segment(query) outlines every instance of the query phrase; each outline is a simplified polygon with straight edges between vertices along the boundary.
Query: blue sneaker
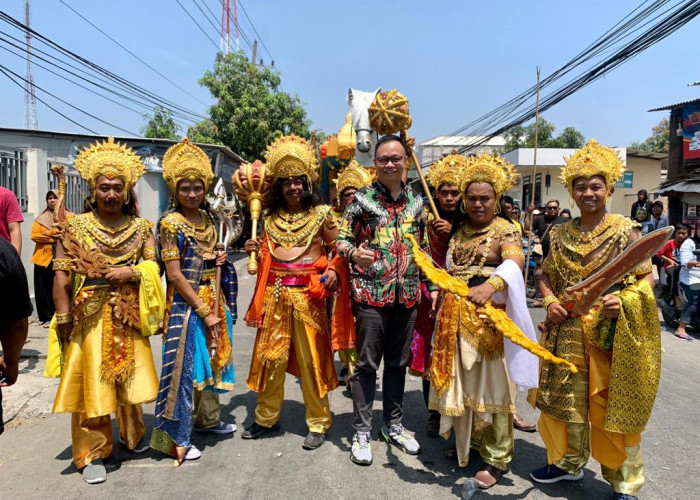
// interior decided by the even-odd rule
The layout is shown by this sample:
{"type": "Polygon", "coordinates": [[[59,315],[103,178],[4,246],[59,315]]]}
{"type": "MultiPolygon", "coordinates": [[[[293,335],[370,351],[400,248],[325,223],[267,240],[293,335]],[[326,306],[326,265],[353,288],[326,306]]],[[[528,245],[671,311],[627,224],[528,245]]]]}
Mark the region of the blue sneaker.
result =
{"type": "Polygon", "coordinates": [[[613,499],[616,500],[637,500],[639,499],[635,496],[631,495],[622,493],[614,493],[613,499]]]}
{"type": "Polygon", "coordinates": [[[531,471],[530,475],[531,479],[539,483],[549,484],[564,480],[569,481],[574,481],[582,479],[584,475],[582,470],[575,474],[572,474],[554,465],[547,465],[545,466],[531,471]]]}

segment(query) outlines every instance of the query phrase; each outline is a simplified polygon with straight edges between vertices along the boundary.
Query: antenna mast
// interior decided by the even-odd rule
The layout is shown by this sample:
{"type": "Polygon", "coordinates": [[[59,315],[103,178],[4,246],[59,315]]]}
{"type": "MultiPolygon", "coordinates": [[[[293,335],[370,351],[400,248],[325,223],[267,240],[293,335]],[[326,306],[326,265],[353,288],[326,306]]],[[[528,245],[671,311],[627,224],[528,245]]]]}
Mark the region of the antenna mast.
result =
{"type": "Polygon", "coordinates": [[[26,71],[25,94],[25,126],[27,129],[36,130],[38,126],[37,112],[34,83],[31,60],[31,35],[29,30],[30,22],[30,0],[25,0],[25,25],[27,26],[26,37],[26,71]]]}

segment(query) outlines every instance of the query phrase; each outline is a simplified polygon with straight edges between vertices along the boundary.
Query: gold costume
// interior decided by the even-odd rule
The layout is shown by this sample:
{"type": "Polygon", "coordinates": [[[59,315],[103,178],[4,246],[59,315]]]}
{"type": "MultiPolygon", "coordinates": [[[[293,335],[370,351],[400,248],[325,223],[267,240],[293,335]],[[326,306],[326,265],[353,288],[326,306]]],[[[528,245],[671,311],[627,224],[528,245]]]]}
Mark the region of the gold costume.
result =
{"type": "MultiPolygon", "coordinates": [[[[301,389],[306,411],[306,422],[310,432],[325,433],[331,425],[331,414],[327,393],[338,385],[328,330],[328,320],[324,290],[319,278],[329,265],[323,249],[320,257],[312,263],[305,258],[284,259],[276,254],[277,249],[300,249],[299,254],[305,254],[326,225],[334,229],[335,223],[327,206],[317,206],[291,215],[281,208],[265,217],[255,293],[246,316],[246,323],[258,328],[247,384],[250,389],[258,392],[255,422],[268,429],[276,424],[284,397],[285,371],[301,378],[301,389]]],[[[267,147],[266,159],[274,180],[302,176],[311,187],[318,177],[318,165],[313,150],[305,139],[291,135],[280,138],[267,147]]],[[[333,242],[323,241],[325,247],[333,242]]]]}
{"type": "MultiPolygon", "coordinates": [[[[503,336],[492,322],[479,314],[467,298],[447,291],[436,320],[430,368],[431,386],[429,408],[441,412],[440,432],[446,439],[454,428],[459,465],[466,466],[469,458],[469,448],[473,438],[478,439],[482,460],[502,471],[507,470],[513,454],[513,415],[515,411],[515,385],[511,380],[504,352],[503,336]]],[[[504,287],[502,279],[492,275],[496,266],[509,256],[523,256],[520,236],[515,226],[502,218],[494,217],[486,227],[472,229],[467,222],[461,224],[449,242],[446,265],[454,277],[471,287],[489,282],[496,292],[504,287]],[[488,262],[492,248],[496,250],[497,262],[488,262]]],[[[454,159],[454,170],[459,170],[459,179],[451,177],[449,182],[460,186],[463,194],[472,182],[487,182],[493,186],[497,204],[502,193],[510,187],[514,179],[513,167],[499,157],[484,154],[466,160],[454,159]]]]}
{"type": "MultiPolygon", "coordinates": [[[[144,219],[128,215],[121,226],[111,227],[104,226],[94,212],[71,216],[58,238],[62,244],[56,249],[60,269],[69,271],[70,301],[73,324],[70,342],[64,352],[60,381],[52,411],[73,413],[72,420],[73,459],[79,469],[98,458],[103,459],[110,455],[113,443],[109,414],[116,412],[120,436],[129,448],[134,448],[145,434],[140,404],[154,400],[159,388],[148,337],[158,330],[163,317],[164,299],[153,245],[152,224],[144,219]],[[103,274],[106,269],[130,267],[134,276],[127,284],[110,286],[103,274]]],[[[95,180],[102,175],[121,178],[127,187],[133,186],[142,171],[138,157],[129,149],[109,139],[82,152],[76,160],[76,167],[94,190],[95,180]]],[[[61,356],[53,348],[46,366],[58,366],[53,358],[61,356]]]]}
{"type": "MultiPolygon", "coordinates": [[[[541,362],[540,388],[531,392],[530,399],[542,411],[539,426],[540,433],[547,448],[548,462],[572,474],[576,474],[584,468],[590,453],[600,462],[603,475],[617,493],[635,494],[644,483],[643,464],[639,444],[654,402],[659,381],[661,356],[660,328],[654,296],[649,283],[644,277],[651,272],[651,262],[646,262],[633,271],[614,292],[620,300],[620,314],[616,321],[604,318],[599,302],[584,318],[570,318],[543,335],[542,345],[554,354],[576,364],[578,374],[546,361],[541,362]]],[[[548,276],[554,294],[558,296],[569,286],[577,284],[611,260],[639,235],[636,223],[620,215],[607,213],[602,222],[591,231],[581,232],[579,218],[551,229],[551,250],[543,265],[543,270],[548,276]]],[[[605,177],[609,190],[622,171],[621,164],[615,153],[591,140],[585,147],[569,159],[562,177],[570,190],[574,178],[598,175],[605,177]]]]}
{"type": "MultiPolygon", "coordinates": [[[[431,388],[429,407],[442,413],[440,432],[445,437],[449,436],[450,427],[454,428],[460,466],[466,466],[469,458],[469,445],[474,434],[480,434],[479,448],[484,461],[501,470],[507,470],[513,454],[513,437],[512,416],[515,412],[515,387],[509,376],[503,349],[503,337],[488,320],[474,316],[467,298],[447,292],[437,318],[433,341],[433,348],[430,368],[431,388]]],[[[447,265],[453,269],[453,275],[466,283],[485,282],[496,268],[485,264],[491,245],[498,245],[501,257],[509,249],[521,247],[516,227],[501,218],[494,218],[487,227],[477,231],[470,230],[464,223],[450,240],[447,265]]]]}

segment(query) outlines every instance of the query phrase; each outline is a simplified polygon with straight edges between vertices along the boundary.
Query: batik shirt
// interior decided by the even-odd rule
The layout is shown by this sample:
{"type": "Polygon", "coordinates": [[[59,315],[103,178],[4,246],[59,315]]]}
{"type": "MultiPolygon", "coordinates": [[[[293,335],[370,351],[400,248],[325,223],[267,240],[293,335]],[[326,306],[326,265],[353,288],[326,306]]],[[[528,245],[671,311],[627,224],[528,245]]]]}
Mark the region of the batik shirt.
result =
{"type": "Polygon", "coordinates": [[[422,249],[427,252],[428,248],[422,198],[418,196],[408,187],[404,185],[401,193],[395,201],[386,187],[378,181],[370,186],[358,190],[353,201],[344,212],[337,242],[337,251],[351,263],[352,293],[356,302],[378,307],[393,306],[396,302],[408,307],[414,307],[420,300],[420,282],[424,281],[430,290],[437,290],[420,272],[413,259],[409,241],[405,238],[405,234],[412,234],[421,244],[422,249]],[[355,264],[351,257],[353,252],[365,241],[369,242],[368,249],[374,252],[374,263],[366,268],[355,264]]]}

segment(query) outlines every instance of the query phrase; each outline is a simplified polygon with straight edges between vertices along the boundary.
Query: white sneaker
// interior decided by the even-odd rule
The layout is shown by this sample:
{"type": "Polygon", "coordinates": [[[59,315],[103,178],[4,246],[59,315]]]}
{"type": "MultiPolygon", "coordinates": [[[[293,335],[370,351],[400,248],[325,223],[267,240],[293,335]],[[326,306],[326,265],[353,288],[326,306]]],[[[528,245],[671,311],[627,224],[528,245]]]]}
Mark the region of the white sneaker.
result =
{"type": "Polygon", "coordinates": [[[106,469],[103,460],[99,459],[93,461],[85,467],[82,471],[82,476],[85,482],[89,484],[97,484],[106,481],[106,469]]]}
{"type": "Polygon", "coordinates": [[[404,452],[410,455],[417,455],[421,450],[420,446],[414,437],[408,433],[406,429],[400,424],[393,424],[391,427],[383,426],[380,432],[381,435],[387,442],[396,446],[404,452]]]}
{"type": "Polygon", "coordinates": [[[227,434],[231,434],[236,432],[237,428],[235,424],[220,422],[218,426],[213,427],[209,428],[194,428],[195,432],[204,433],[227,434]]]}
{"type": "Polygon", "coordinates": [[[192,445],[190,445],[185,455],[184,460],[195,460],[200,458],[201,456],[201,452],[196,446],[192,445]]]}
{"type": "Polygon", "coordinates": [[[370,440],[370,433],[357,431],[353,438],[350,458],[352,462],[361,465],[371,465],[373,460],[372,456],[370,440]]]}

